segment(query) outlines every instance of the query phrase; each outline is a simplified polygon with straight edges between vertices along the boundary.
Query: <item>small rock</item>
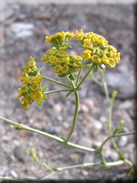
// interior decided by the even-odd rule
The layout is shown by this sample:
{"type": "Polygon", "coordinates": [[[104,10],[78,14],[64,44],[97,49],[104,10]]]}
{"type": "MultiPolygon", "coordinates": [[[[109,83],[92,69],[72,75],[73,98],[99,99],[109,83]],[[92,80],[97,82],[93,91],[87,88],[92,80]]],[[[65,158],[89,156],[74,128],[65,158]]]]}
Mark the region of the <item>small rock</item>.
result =
{"type": "Polygon", "coordinates": [[[110,153],[109,157],[110,157],[112,161],[116,161],[120,158],[119,157],[118,153],[114,151],[115,152],[110,153]]]}
{"type": "Polygon", "coordinates": [[[81,107],[81,111],[85,113],[88,113],[89,111],[87,106],[83,104],[81,104],[80,107],[81,107]]]}
{"type": "Polygon", "coordinates": [[[10,140],[10,137],[5,135],[3,135],[2,138],[3,141],[6,142],[10,140]]]}
{"type": "Polygon", "coordinates": [[[11,25],[11,31],[15,33],[15,34],[20,32],[24,30],[30,30],[34,29],[34,24],[30,23],[18,22],[14,23],[11,25]]]}
{"type": "MultiPolygon", "coordinates": [[[[111,94],[113,90],[117,90],[118,92],[117,97],[124,99],[134,97],[135,95],[135,80],[133,75],[128,72],[124,73],[114,73],[106,72],[105,76],[105,80],[108,86],[109,91],[111,94]]],[[[101,91],[104,93],[104,90],[101,91]]]]}
{"type": "Polygon", "coordinates": [[[88,107],[92,109],[94,106],[94,102],[89,98],[87,98],[83,100],[83,103],[88,106],[88,107]]]}
{"type": "Polygon", "coordinates": [[[127,143],[128,141],[127,136],[124,136],[120,137],[120,138],[118,143],[119,147],[124,147],[127,143]]]}
{"type": "Polygon", "coordinates": [[[81,98],[85,98],[87,95],[87,90],[85,88],[79,91],[79,95],[81,98]]]}
{"type": "Polygon", "coordinates": [[[17,146],[14,148],[14,152],[13,152],[15,157],[20,161],[24,163],[25,161],[25,151],[23,147],[21,146],[17,146]]]}
{"type": "Polygon", "coordinates": [[[105,116],[101,116],[99,119],[99,121],[103,122],[101,123],[106,123],[107,122],[107,118],[105,116]]]}
{"type": "Polygon", "coordinates": [[[59,112],[58,113],[62,111],[62,107],[61,104],[55,104],[53,108],[54,113],[55,112],[59,112]]]}
{"type": "MultiPolygon", "coordinates": [[[[81,137],[78,141],[78,145],[86,147],[91,147],[92,141],[90,138],[86,137],[81,137]]],[[[77,149],[76,151],[84,154],[87,153],[85,151],[77,149]]]]}
{"type": "Polygon", "coordinates": [[[74,161],[78,161],[80,157],[80,155],[79,155],[75,153],[76,154],[71,154],[70,157],[71,160],[74,161]]]}
{"type": "Polygon", "coordinates": [[[93,128],[96,130],[101,130],[103,126],[102,123],[101,123],[97,121],[95,123],[94,121],[93,128]]]}
{"type": "Polygon", "coordinates": [[[33,35],[32,31],[28,30],[22,30],[22,31],[16,34],[16,37],[22,38],[27,37],[29,37],[33,35]]]}
{"type": "Polygon", "coordinates": [[[46,13],[40,15],[39,14],[38,19],[46,19],[50,20],[50,15],[46,13]]]}
{"type": "Polygon", "coordinates": [[[89,173],[85,170],[82,170],[82,174],[85,176],[89,175],[87,174],[89,173]]]}
{"type": "Polygon", "coordinates": [[[10,173],[13,178],[17,179],[18,178],[18,174],[13,170],[11,170],[10,173]]]}
{"type": "Polygon", "coordinates": [[[21,138],[22,137],[28,137],[32,135],[32,132],[30,131],[24,130],[21,130],[19,133],[21,138]]]}
{"type": "Polygon", "coordinates": [[[131,108],[133,104],[132,101],[128,100],[127,100],[123,102],[118,106],[120,109],[127,109],[131,108]]]}
{"type": "Polygon", "coordinates": [[[93,162],[93,155],[86,153],[83,160],[83,163],[88,163],[93,162]]]}
{"type": "Polygon", "coordinates": [[[58,127],[52,126],[48,129],[48,133],[53,134],[59,135],[60,133],[60,128],[58,127]]]}
{"type": "Polygon", "coordinates": [[[70,129],[69,123],[67,122],[63,122],[63,126],[66,130],[70,129]]]}

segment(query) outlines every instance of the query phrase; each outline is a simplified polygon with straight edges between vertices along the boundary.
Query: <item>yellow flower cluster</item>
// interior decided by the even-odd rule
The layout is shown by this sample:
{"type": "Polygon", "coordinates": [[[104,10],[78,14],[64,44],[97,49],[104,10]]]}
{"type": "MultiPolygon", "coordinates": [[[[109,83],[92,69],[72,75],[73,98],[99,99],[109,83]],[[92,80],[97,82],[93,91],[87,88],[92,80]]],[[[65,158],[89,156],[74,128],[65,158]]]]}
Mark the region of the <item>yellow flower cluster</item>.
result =
{"type": "Polygon", "coordinates": [[[82,29],[81,30],[79,33],[76,29],[75,38],[76,40],[80,42],[85,50],[82,54],[82,57],[87,60],[91,59],[91,63],[102,64],[104,64],[112,68],[116,67],[115,66],[115,62],[119,62],[120,60],[120,53],[117,53],[117,51],[113,46],[109,45],[107,40],[103,37],[99,35],[92,32],[84,33],[82,29]]]}
{"type": "Polygon", "coordinates": [[[74,33],[66,32],[62,32],[64,31],[60,32],[59,32],[49,37],[47,35],[46,38],[45,42],[50,43],[58,48],[61,47],[66,46],[71,39],[73,36],[74,38],[74,33]]]}
{"type": "Polygon", "coordinates": [[[40,91],[40,87],[42,79],[42,75],[39,73],[40,69],[37,69],[37,66],[35,61],[35,57],[30,57],[30,59],[27,64],[27,65],[23,67],[24,72],[22,73],[22,77],[18,79],[26,86],[22,86],[20,90],[20,88],[18,88],[19,93],[18,96],[18,100],[21,96],[22,97],[22,101],[21,101],[23,109],[28,109],[30,103],[31,104],[32,104],[34,100],[41,101],[43,97],[43,95],[40,91]]]}
{"type": "Polygon", "coordinates": [[[58,49],[55,48],[55,47],[51,47],[53,48],[51,49],[46,52],[47,54],[42,56],[41,61],[46,61],[44,62],[51,65],[49,66],[55,66],[54,71],[57,74],[62,74],[62,76],[64,76],[69,74],[73,72],[75,72],[79,70],[79,67],[80,69],[82,65],[81,60],[82,62],[82,57],[75,55],[77,56],[71,56],[67,51],[65,47],[61,47],[58,49]]]}

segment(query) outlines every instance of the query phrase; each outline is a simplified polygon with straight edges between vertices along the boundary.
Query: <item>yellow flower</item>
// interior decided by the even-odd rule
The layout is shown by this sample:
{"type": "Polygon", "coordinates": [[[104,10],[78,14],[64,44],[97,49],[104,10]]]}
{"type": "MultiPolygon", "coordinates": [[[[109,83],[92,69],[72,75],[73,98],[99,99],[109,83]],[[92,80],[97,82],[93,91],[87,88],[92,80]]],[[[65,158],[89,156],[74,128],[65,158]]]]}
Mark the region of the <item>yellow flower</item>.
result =
{"type": "Polygon", "coordinates": [[[47,35],[46,38],[45,42],[50,43],[58,48],[59,47],[65,47],[63,46],[67,47],[66,46],[71,39],[73,36],[74,38],[74,34],[69,32],[64,32],[62,31],[61,33],[59,32],[49,37],[47,35]]]}
{"type": "Polygon", "coordinates": [[[62,70],[62,66],[60,65],[56,65],[54,69],[54,71],[56,74],[60,72],[62,70]]]}
{"type": "Polygon", "coordinates": [[[116,60],[114,61],[119,62],[120,60],[120,53],[116,53],[116,60]]]}
{"type": "Polygon", "coordinates": [[[116,67],[115,66],[115,64],[114,59],[110,58],[109,61],[109,62],[108,66],[112,68],[116,67]]]}
{"type": "Polygon", "coordinates": [[[43,55],[41,59],[42,62],[46,60],[47,59],[47,55],[43,55]]]}
{"type": "Polygon", "coordinates": [[[69,68],[66,64],[66,66],[63,66],[61,72],[61,73],[66,74],[69,72],[69,68]]]}
{"type": "Polygon", "coordinates": [[[49,60],[51,64],[57,64],[57,59],[58,61],[57,57],[53,56],[52,57],[51,55],[49,60]]]}
{"type": "Polygon", "coordinates": [[[28,100],[23,97],[22,100],[21,104],[22,102],[22,106],[24,109],[28,109],[29,108],[29,104],[28,100]]]}
{"type": "Polygon", "coordinates": [[[34,91],[39,90],[39,84],[34,84],[31,86],[31,90],[34,91]]]}
{"type": "Polygon", "coordinates": [[[42,101],[43,95],[40,91],[37,91],[33,93],[33,96],[34,100],[40,101],[41,99],[42,101]]]}
{"type": "Polygon", "coordinates": [[[86,51],[82,52],[82,57],[85,59],[90,59],[91,57],[91,51],[89,50],[84,50],[86,51]]]}

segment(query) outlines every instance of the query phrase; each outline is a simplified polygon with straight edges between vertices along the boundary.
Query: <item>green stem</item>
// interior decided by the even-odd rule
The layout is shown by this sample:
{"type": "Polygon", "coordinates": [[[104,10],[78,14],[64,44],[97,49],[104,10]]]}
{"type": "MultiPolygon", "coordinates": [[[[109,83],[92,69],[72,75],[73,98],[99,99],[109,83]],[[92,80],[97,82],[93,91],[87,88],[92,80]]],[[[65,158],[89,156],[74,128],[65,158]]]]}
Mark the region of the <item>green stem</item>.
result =
{"type": "Polygon", "coordinates": [[[101,82],[100,83],[97,79],[96,80],[94,76],[91,76],[91,79],[96,83],[101,86],[103,86],[101,82]]]}
{"type": "MultiPolygon", "coordinates": [[[[30,181],[26,182],[28,181],[18,179],[14,179],[7,177],[0,176],[0,179],[6,180],[15,181],[19,182],[30,183],[30,181]]],[[[2,180],[0,180],[0,181],[1,181],[2,180]]]]}
{"type": "Polygon", "coordinates": [[[71,87],[69,86],[68,86],[62,83],[52,79],[44,76],[42,76],[43,78],[50,81],[63,86],[69,88],[71,87]]]}
{"type": "Polygon", "coordinates": [[[39,180],[41,181],[46,179],[58,173],[60,171],[55,171],[50,174],[46,176],[39,180]]]}
{"type": "Polygon", "coordinates": [[[84,62],[84,58],[82,61],[82,66],[79,70],[78,76],[76,82],[76,87],[79,81],[82,70],[84,62]]]}
{"type": "Polygon", "coordinates": [[[89,74],[93,68],[93,64],[92,63],[91,67],[83,78],[79,83],[77,86],[77,88],[81,85],[89,74]]]}
{"type": "Polygon", "coordinates": [[[72,90],[70,89],[65,89],[67,90],[63,89],[65,90],[55,90],[44,92],[44,94],[47,94],[59,92],[67,92],[72,90]]]}
{"type": "MultiPolygon", "coordinates": [[[[64,140],[62,138],[58,137],[55,136],[45,132],[43,132],[39,130],[28,127],[24,125],[23,124],[24,129],[30,131],[34,132],[35,133],[48,137],[52,139],[56,140],[56,141],[64,144],[64,140]]],[[[69,142],[66,144],[65,145],[78,149],[90,152],[98,152],[98,150],[94,149],[81,146],[70,142],[69,142]]],[[[14,125],[18,125],[18,126],[22,124],[17,123],[7,119],[0,116],[0,119],[10,124],[14,125]]]]}
{"type": "Polygon", "coordinates": [[[78,92],[74,92],[75,96],[76,103],[75,106],[75,110],[74,114],[72,127],[70,132],[65,142],[67,144],[70,138],[74,131],[76,124],[78,112],[79,102],[79,97],[78,92]]]}
{"type": "Polygon", "coordinates": [[[100,146],[100,148],[99,146],[100,152],[103,148],[103,147],[108,140],[112,138],[124,136],[132,135],[137,134],[137,131],[132,131],[134,132],[122,133],[114,135],[110,135],[110,136],[105,139],[107,140],[104,140],[102,144],[100,146]]]}
{"type": "Polygon", "coordinates": [[[126,163],[124,161],[120,160],[121,161],[112,162],[108,163],[110,162],[106,163],[106,165],[102,164],[102,162],[92,163],[85,163],[71,166],[65,167],[61,167],[56,169],[58,170],[45,177],[40,180],[42,180],[46,179],[52,176],[53,175],[54,175],[59,172],[70,169],[78,168],[82,168],[92,166],[105,167],[103,166],[108,167],[116,166],[126,163]]]}

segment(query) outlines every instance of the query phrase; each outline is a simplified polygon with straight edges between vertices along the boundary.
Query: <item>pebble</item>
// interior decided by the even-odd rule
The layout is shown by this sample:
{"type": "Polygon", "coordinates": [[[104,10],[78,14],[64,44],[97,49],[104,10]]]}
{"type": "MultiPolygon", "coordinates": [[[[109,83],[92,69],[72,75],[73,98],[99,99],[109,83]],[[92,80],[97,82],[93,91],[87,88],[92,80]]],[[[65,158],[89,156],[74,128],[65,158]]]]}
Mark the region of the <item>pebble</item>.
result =
{"type": "Polygon", "coordinates": [[[16,179],[18,178],[18,174],[13,170],[11,170],[10,173],[13,178],[16,179]]]}
{"type": "MultiPolygon", "coordinates": [[[[91,147],[92,141],[90,138],[86,137],[83,137],[79,138],[79,139],[77,143],[78,145],[86,147],[91,147]]],[[[76,151],[84,154],[87,152],[82,150],[77,149],[76,151]]]]}
{"type": "Polygon", "coordinates": [[[78,161],[80,157],[80,155],[75,153],[76,154],[72,154],[70,155],[70,159],[73,161],[78,161]]]}
{"type": "Polygon", "coordinates": [[[93,155],[91,154],[86,153],[84,156],[83,163],[89,163],[93,162],[93,155]]]}
{"type": "Polygon", "coordinates": [[[32,23],[16,22],[12,24],[11,27],[11,31],[16,34],[24,30],[30,30],[34,29],[34,24],[32,23]]]}
{"type": "Polygon", "coordinates": [[[97,121],[93,123],[93,128],[96,130],[101,130],[103,126],[102,123],[101,123],[98,121],[97,121]]]}
{"type": "Polygon", "coordinates": [[[10,137],[5,135],[4,136],[3,134],[2,139],[4,142],[8,142],[10,139],[10,137]]]}
{"type": "Polygon", "coordinates": [[[132,107],[133,103],[131,100],[127,100],[123,102],[118,106],[120,109],[128,109],[132,107]]]}
{"type": "Polygon", "coordinates": [[[86,105],[82,104],[80,104],[81,110],[79,110],[85,113],[88,113],[89,111],[88,107],[86,105]]]}
{"type": "Polygon", "coordinates": [[[112,93],[112,90],[117,90],[118,92],[117,97],[121,98],[122,99],[127,99],[135,96],[135,81],[134,77],[131,73],[127,72],[129,73],[114,73],[106,72],[105,76],[105,80],[108,86],[109,93],[112,93]]]}
{"type": "Polygon", "coordinates": [[[21,145],[19,146],[15,146],[14,150],[13,151],[15,157],[20,161],[24,163],[25,161],[25,150],[21,145]]]}
{"type": "Polygon", "coordinates": [[[56,112],[60,113],[62,111],[62,107],[61,104],[55,104],[53,108],[53,111],[56,112]]]}
{"type": "Polygon", "coordinates": [[[120,158],[119,157],[118,153],[114,151],[115,152],[111,152],[109,156],[112,161],[116,161],[120,158]]]}
{"type": "Polygon", "coordinates": [[[124,136],[120,137],[120,138],[118,142],[119,147],[123,147],[127,144],[128,140],[127,136],[124,136]]]}
{"type": "Polygon", "coordinates": [[[83,100],[83,104],[84,104],[90,108],[88,109],[92,109],[94,107],[94,103],[93,100],[89,99],[91,98],[87,98],[83,100]]]}

